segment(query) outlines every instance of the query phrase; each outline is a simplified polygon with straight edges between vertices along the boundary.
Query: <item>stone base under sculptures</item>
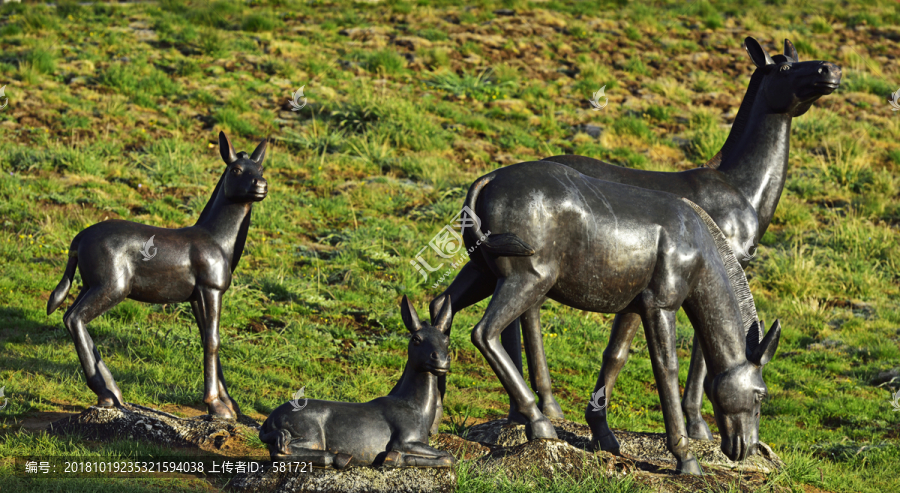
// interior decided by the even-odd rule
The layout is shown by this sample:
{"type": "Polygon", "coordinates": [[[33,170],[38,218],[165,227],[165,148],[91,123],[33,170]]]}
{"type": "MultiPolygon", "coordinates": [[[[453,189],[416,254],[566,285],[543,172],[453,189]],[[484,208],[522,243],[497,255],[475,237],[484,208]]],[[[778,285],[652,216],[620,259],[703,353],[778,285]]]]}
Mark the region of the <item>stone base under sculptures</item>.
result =
{"type": "Polygon", "coordinates": [[[244,435],[248,432],[255,432],[260,426],[244,415],[238,422],[216,418],[209,415],[204,415],[191,418],[182,418],[160,411],[133,404],[126,404],[126,407],[113,407],[105,408],[92,406],[80,414],[57,421],[50,425],[48,431],[54,434],[64,434],[76,432],[88,439],[102,441],[117,439],[141,440],[167,446],[180,447],[197,447],[209,451],[227,450],[244,435]]]}
{"type": "MultiPolygon", "coordinates": [[[[765,483],[767,475],[782,469],[783,463],[766,444],[760,443],[759,454],[741,462],[731,461],[720,452],[718,437],[711,441],[690,441],[691,450],[701,463],[705,476],[687,476],[674,474],[675,460],[665,448],[665,435],[660,433],[640,433],[617,430],[622,457],[603,452],[592,453],[585,450],[590,442],[590,430],[586,425],[564,420],[553,420],[559,439],[527,442],[523,426],[500,419],[469,427],[463,437],[442,433],[431,437],[430,446],[451,452],[468,470],[467,475],[486,475],[493,478],[521,479],[528,476],[545,478],[630,477],[656,491],[678,491],[706,489],[717,485],[742,491],[755,491],[765,483]]],[[[196,447],[212,453],[222,452],[241,442],[258,427],[247,419],[246,425],[205,416],[182,418],[136,405],[125,408],[90,408],[78,415],[50,424],[51,433],[79,433],[91,440],[129,439],[146,441],[176,447],[196,447]]],[[[234,491],[291,493],[308,492],[401,492],[406,493],[455,491],[457,487],[457,468],[391,468],[353,467],[343,470],[313,468],[310,472],[279,473],[268,468],[255,473],[237,474],[228,485],[234,491]]]]}
{"type": "MultiPolygon", "coordinates": [[[[766,476],[781,469],[784,464],[767,445],[760,443],[760,454],[741,462],[731,461],[720,451],[718,437],[711,441],[691,441],[691,449],[703,467],[704,476],[688,476],[674,474],[675,459],[665,448],[665,434],[616,431],[623,457],[603,452],[592,453],[585,450],[590,441],[590,430],[586,425],[563,420],[553,420],[559,440],[526,441],[525,427],[501,419],[473,426],[466,431],[465,438],[443,433],[431,437],[430,446],[452,452],[459,461],[471,463],[469,474],[497,476],[504,475],[509,479],[520,479],[530,474],[551,479],[562,476],[578,479],[589,477],[620,477],[631,475],[637,482],[649,486],[655,491],[686,491],[701,490],[720,485],[743,491],[755,491],[765,483],[766,476]]],[[[289,493],[312,492],[407,492],[454,491],[456,487],[456,475],[453,469],[412,469],[364,468],[360,467],[342,471],[315,468],[313,474],[264,472],[236,476],[229,486],[241,492],[268,492],[289,493]]]]}

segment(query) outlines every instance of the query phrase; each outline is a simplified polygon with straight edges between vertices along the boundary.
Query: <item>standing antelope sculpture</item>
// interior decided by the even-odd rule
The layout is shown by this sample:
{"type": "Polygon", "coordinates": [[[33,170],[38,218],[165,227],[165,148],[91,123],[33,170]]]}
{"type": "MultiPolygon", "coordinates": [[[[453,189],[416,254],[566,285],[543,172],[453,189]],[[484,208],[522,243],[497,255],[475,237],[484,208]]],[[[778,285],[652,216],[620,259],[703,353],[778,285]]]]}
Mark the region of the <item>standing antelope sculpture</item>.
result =
{"type": "MultiPolygon", "coordinates": [[[[841,69],[830,62],[818,61],[801,62],[792,43],[785,39],[783,55],[770,56],[754,38],[746,37],[745,47],[756,68],[725,145],[705,167],[679,172],[655,172],[625,168],[587,157],[572,155],[553,156],[543,160],[566,165],[588,176],[648,189],[664,191],[687,198],[704,209],[721,229],[741,265],[745,267],[755,255],[758,243],[772,219],[787,177],[791,120],[807,112],[814,102],[837,89],[841,79],[841,69]]],[[[563,412],[552,396],[550,376],[542,344],[539,315],[542,299],[521,315],[521,323],[532,386],[540,398],[540,408],[548,417],[563,418],[563,412]]],[[[640,324],[639,315],[624,312],[615,317],[595,389],[605,388],[607,403],[611,396],[614,381],[627,360],[628,350],[640,324]]],[[[689,438],[709,440],[712,436],[701,414],[701,408],[705,367],[700,346],[695,340],[683,404],[689,438]]],[[[469,262],[442,295],[449,295],[457,312],[494,291],[493,281],[490,275],[481,271],[476,263],[469,262]]],[[[521,373],[520,343],[515,322],[503,334],[503,345],[514,358],[521,373]]],[[[510,418],[521,422],[525,421],[511,401],[510,418]]],[[[618,450],[618,443],[609,443],[610,450],[618,450]]]]}
{"type": "Polygon", "coordinates": [[[72,284],[76,268],[80,271],[83,285],[76,299],[63,316],[63,321],[73,340],[89,387],[98,397],[98,407],[122,406],[125,402],[121,393],[86,329],[87,324],[127,298],[155,304],[190,302],[200,333],[204,354],[204,400],[212,416],[232,419],[241,414],[238,405],[228,394],[219,357],[219,321],[223,295],[231,284],[233,272],[241,258],[249,227],[253,203],[263,200],[267,194],[267,183],[262,174],[267,142],[262,141],[250,157],[244,151],[236,154],[225,133],[219,132],[220,154],[227,165],[210,198],[194,226],[177,229],[160,228],[122,220],[109,220],[90,226],[76,235],[70,245],[68,262],[62,279],[50,296],[47,307],[48,315],[52,314],[63,302],[72,284]]]}
{"type": "MultiPolygon", "coordinates": [[[[678,472],[700,474],[699,465],[688,449],[687,432],[680,405],[675,334],[675,313],[683,306],[694,327],[710,372],[704,383],[723,439],[721,449],[731,460],[742,460],[757,449],[760,403],[767,393],[760,369],[773,357],[781,334],[778,321],[760,342],[761,330],[746,279],[722,232],[699,206],[672,194],[590,178],[565,165],[541,161],[521,163],[496,170],[473,182],[464,204],[478,217],[474,227],[464,228],[463,237],[468,248],[484,236],[482,229],[493,231],[471,258],[494,287],[488,309],[472,331],[472,341],[488,361],[520,413],[527,418],[526,432],[530,438],[557,438],[552,424],[540,411],[529,388],[499,340],[501,330],[545,297],[575,308],[602,313],[637,314],[643,323],[664,415],[668,450],[676,457],[678,472]]],[[[605,415],[587,414],[594,448],[608,449],[617,440],[605,421],[605,415]]],[[[435,304],[441,308],[447,303],[441,297],[435,304]]]]}

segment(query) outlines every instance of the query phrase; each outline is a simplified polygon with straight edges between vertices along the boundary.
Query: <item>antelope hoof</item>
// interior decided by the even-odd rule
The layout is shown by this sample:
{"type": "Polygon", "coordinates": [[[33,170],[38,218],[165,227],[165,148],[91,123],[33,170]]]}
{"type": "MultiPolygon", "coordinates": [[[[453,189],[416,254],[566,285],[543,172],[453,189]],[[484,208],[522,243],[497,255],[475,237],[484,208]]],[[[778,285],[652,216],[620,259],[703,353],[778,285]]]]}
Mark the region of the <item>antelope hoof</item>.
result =
{"type": "Polygon", "coordinates": [[[541,400],[539,403],[539,408],[544,416],[550,419],[565,419],[564,413],[562,411],[560,405],[556,402],[554,398],[550,397],[547,401],[541,400]]]}
{"type": "Polygon", "coordinates": [[[402,454],[397,451],[391,451],[386,454],[383,464],[386,467],[400,467],[402,464],[402,454]]]}
{"type": "Polygon", "coordinates": [[[704,420],[700,419],[699,421],[693,420],[688,420],[687,425],[688,437],[697,440],[712,440],[713,436],[707,424],[704,420]]]}
{"type": "Polygon", "coordinates": [[[613,454],[614,455],[621,456],[620,448],[620,444],[614,434],[610,431],[609,433],[598,437],[593,437],[590,444],[590,449],[593,451],[602,450],[613,454]]]}
{"type": "Polygon", "coordinates": [[[542,418],[526,424],[525,428],[526,436],[529,441],[536,439],[557,439],[558,437],[554,427],[548,418],[542,418]]]}
{"type": "Polygon", "coordinates": [[[278,436],[275,443],[275,446],[278,452],[285,457],[290,456],[291,452],[289,446],[292,439],[291,434],[286,430],[282,429],[278,431],[278,436]]]}
{"type": "Polygon", "coordinates": [[[339,453],[334,456],[332,463],[332,466],[336,469],[340,470],[348,467],[352,458],[352,455],[339,453]]]}
{"type": "Polygon", "coordinates": [[[235,417],[239,416],[242,414],[238,405],[230,396],[223,400],[223,402],[228,409],[232,412],[235,417]]]}
{"type": "Polygon", "coordinates": [[[678,474],[701,475],[703,474],[699,464],[696,459],[693,455],[689,455],[688,459],[682,460],[677,460],[676,471],[678,474]]]}
{"type": "Polygon", "coordinates": [[[235,420],[236,416],[228,406],[226,406],[221,400],[217,399],[207,404],[208,411],[211,416],[222,419],[235,420]]]}
{"type": "Polygon", "coordinates": [[[114,407],[116,404],[116,400],[114,397],[104,396],[98,396],[97,407],[106,408],[114,407]]]}

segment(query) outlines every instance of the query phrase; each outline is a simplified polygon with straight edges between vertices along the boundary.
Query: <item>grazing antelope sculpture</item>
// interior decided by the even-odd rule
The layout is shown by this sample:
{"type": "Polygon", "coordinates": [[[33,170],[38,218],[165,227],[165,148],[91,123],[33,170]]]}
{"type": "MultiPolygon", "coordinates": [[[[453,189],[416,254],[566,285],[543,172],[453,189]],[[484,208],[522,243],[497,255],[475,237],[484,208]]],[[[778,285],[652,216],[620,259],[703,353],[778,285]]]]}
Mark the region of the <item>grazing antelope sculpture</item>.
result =
{"type": "MultiPolygon", "coordinates": [[[[590,178],[562,164],[541,161],[522,163],[499,169],[476,180],[469,190],[465,204],[478,218],[473,227],[465,228],[463,238],[469,248],[484,235],[482,229],[493,231],[471,258],[495,288],[485,314],[472,331],[472,341],[488,361],[520,413],[527,418],[526,432],[530,438],[556,438],[554,427],[535,405],[534,396],[498,339],[501,332],[508,324],[546,297],[572,307],[595,312],[638,315],[643,323],[665,420],[668,448],[677,459],[677,471],[700,474],[699,466],[688,449],[687,432],[679,401],[678,366],[675,337],[675,313],[683,306],[694,327],[711,375],[704,381],[723,438],[721,449],[731,460],[742,460],[757,450],[760,402],[767,392],[760,370],[773,356],[781,333],[778,321],[760,342],[761,331],[746,279],[723,234],[700,206],[671,194],[590,178]]],[[[593,434],[592,447],[607,450],[617,443],[603,412],[586,415],[593,434]]]]}
{"type": "Polygon", "coordinates": [[[253,203],[263,200],[267,194],[267,183],[262,174],[267,142],[262,141],[251,155],[236,153],[225,134],[219,133],[220,154],[227,165],[210,198],[194,226],[177,229],[160,228],[121,220],[109,220],[90,226],[77,234],[70,245],[68,262],[62,279],[50,296],[46,313],[51,314],[62,304],[71,286],[76,267],[80,270],[83,286],[75,301],[64,314],[63,321],[73,340],[89,386],[98,396],[98,407],[122,406],[125,402],[121,393],[86,329],[86,324],[127,298],[157,304],[189,301],[199,328],[204,354],[204,400],[211,415],[223,418],[236,418],[240,412],[238,405],[228,394],[219,358],[219,321],[223,295],[231,284],[233,272],[241,258],[249,227],[253,203]]]}
{"type": "MultiPolygon", "coordinates": [[[[681,172],[653,172],[626,168],[587,157],[572,155],[553,156],[542,160],[564,164],[588,176],[648,189],[664,191],[687,198],[704,209],[720,228],[743,268],[756,254],[757,245],[772,219],[786,179],[792,118],[804,115],[817,99],[834,91],[841,81],[841,69],[830,62],[818,61],[800,62],[795,48],[789,40],[784,40],[784,54],[770,57],[753,37],[745,38],[745,48],[757,68],[752,74],[748,88],[725,145],[704,167],[681,172]]],[[[540,399],[540,408],[548,417],[563,418],[562,412],[552,395],[550,378],[540,332],[539,310],[544,300],[540,300],[520,316],[531,382],[540,399]]],[[[622,313],[615,317],[595,391],[605,387],[607,403],[613,390],[613,383],[627,360],[628,350],[641,322],[636,313],[622,313]]],[[[689,438],[709,440],[712,436],[701,414],[701,409],[705,366],[700,344],[695,341],[683,403],[689,438]]],[[[470,261],[442,295],[449,295],[457,312],[493,291],[492,276],[479,270],[478,265],[470,261]]],[[[516,361],[521,373],[521,343],[515,322],[503,334],[503,345],[516,361]]],[[[525,420],[511,402],[510,418],[521,422],[525,420]]]]}
{"type": "Polygon", "coordinates": [[[439,300],[442,306],[433,326],[419,321],[415,309],[405,295],[401,302],[401,318],[412,336],[408,348],[408,360],[401,378],[389,395],[364,403],[352,403],[310,400],[301,411],[287,402],[272,412],[260,430],[260,440],[268,444],[272,460],[296,460],[309,461],[316,466],[342,469],[350,465],[372,465],[434,467],[451,466],[456,460],[451,454],[428,446],[429,429],[434,419],[439,397],[436,377],[446,375],[450,366],[449,335],[452,308],[449,300],[439,300]]]}

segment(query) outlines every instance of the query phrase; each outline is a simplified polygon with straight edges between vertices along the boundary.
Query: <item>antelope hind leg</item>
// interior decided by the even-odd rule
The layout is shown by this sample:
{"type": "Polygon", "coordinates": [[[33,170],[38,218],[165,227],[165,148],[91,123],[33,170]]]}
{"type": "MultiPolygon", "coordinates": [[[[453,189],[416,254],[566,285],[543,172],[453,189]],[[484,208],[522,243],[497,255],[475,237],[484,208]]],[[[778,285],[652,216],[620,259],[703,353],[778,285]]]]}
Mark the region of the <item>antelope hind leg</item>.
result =
{"type": "Polygon", "coordinates": [[[564,419],[565,417],[559,405],[553,396],[549,370],[540,330],[540,311],[544,298],[523,313],[520,317],[521,326],[529,369],[529,377],[532,388],[538,395],[539,399],[538,407],[547,418],[554,419],[564,419]]]}
{"type": "Polygon", "coordinates": [[[350,466],[352,456],[347,454],[335,453],[327,451],[305,448],[292,444],[290,446],[291,454],[280,459],[289,459],[292,461],[298,461],[307,462],[317,467],[332,467],[335,469],[344,469],[350,466]]]}
{"type": "Polygon", "coordinates": [[[501,331],[529,308],[542,299],[555,276],[547,274],[543,277],[535,278],[529,275],[520,273],[520,275],[499,280],[485,314],[472,331],[471,340],[488,362],[511,399],[515,401],[518,409],[528,420],[525,431],[529,440],[537,438],[558,438],[552,423],[539,411],[533,394],[509,356],[500,344],[499,337],[501,331]]]}
{"type": "Polygon", "coordinates": [[[599,410],[589,403],[585,411],[585,419],[592,431],[591,449],[605,451],[618,455],[620,454],[620,444],[608,425],[607,416],[611,394],[618,376],[628,358],[628,351],[637,332],[641,325],[640,316],[635,313],[618,313],[613,322],[608,345],[604,351],[600,370],[594,390],[596,393],[600,388],[605,388],[603,408],[599,410]]]}
{"type": "MultiPolygon", "coordinates": [[[[454,315],[463,309],[492,295],[497,278],[480,271],[471,261],[466,263],[447,289],[435,298],[429,305],[431,319],[435,320],[438,315],[439,309],[436,301],[444,296],[449,296],[454,315]]],[[[440,393],[436,408],[435,416],[429,434],[437,434],[443,413],[443,400],[446,388],[446,375],[438,376],[438,385],[440,393]]]]}
{"type": "Polygon", "coordinates": [[[89,387],[98,397],[97,407],[108,407],[124,405],[124,399],[120,390],[117,386],[111,373],[101,358],[100,354],[93,341],[86,329],[86,324],[98,317],[119,303],[126,296],[113,286],[95,286],[87,288],[79,294],[77,302],[68,309],[64,316],[64,323],[72,338],[85,374],[86,381],[89,387]]]}

